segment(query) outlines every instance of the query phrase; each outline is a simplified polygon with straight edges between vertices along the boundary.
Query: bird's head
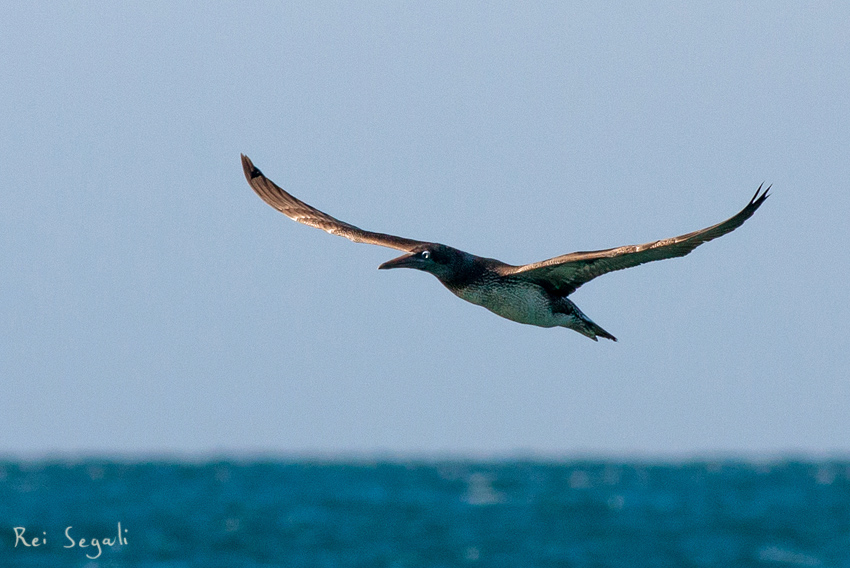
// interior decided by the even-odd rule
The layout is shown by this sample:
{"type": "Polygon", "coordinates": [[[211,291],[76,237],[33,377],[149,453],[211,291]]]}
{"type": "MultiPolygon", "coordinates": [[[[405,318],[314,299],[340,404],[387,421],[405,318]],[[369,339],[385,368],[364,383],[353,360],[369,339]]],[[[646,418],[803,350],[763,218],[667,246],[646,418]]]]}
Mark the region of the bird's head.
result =
{"type": "Polygon", "coordinates": [[[461,251],[445,245],[428,243],[418,246],[411,252],[381,264],[378,269],[405,268],[411,268],[428,272],[443,280],[451,279],[463,265],[466,255],[461,251]]]}

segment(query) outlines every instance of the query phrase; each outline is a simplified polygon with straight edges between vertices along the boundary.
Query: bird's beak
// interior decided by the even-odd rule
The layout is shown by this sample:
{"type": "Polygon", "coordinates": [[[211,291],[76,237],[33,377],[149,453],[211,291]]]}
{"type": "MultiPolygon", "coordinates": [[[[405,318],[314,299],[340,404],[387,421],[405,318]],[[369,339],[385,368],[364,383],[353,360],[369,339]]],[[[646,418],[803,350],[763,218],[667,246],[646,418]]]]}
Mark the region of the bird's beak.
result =
{"type": "Polygon", "coordinates": [[[415,253],[409,253],[388,261],[380,265],[377,269],[409,268],[417,268],[421,265],[415,253]]]}

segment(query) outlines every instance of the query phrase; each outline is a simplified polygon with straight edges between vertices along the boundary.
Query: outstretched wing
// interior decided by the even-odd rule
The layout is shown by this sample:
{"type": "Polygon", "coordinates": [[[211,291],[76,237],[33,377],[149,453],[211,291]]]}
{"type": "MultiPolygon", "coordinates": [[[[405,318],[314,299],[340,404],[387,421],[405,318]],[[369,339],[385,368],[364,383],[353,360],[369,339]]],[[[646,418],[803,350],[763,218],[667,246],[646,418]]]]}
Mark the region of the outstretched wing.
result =
{"type": "Polygon", "coordinates": [[[255,167],[249,158],[243,154],[241,156],[244,173],[249,184],[263,201],[292,219],[303,224],[321,229],[331,234],[341,236],[355,242],[378,245],[386,247],[410,252],[418,246],[426,243],[419,241],[381,233],[366,231],[347,223],[341,221],[299,200],[278,186],[264,175],[259,169],[255,167]]]}
{"type": "Polygon", "coordinates": [[[748,205],[736,215],[725,221],[710,227],[680,236],[639,245],[624,246],[600,251],[570,253],[541,262],[520,266],[508,266],[500,267],[500,273],[530,280],[538,283],[555,293],[564,296],[569,295],[585,283],[603,274],[640,265],[644,263],[687,255],[699,245],[735,230],[754,214],[768,196],[769,187],[762,192],[762,184],[748,205]]]}

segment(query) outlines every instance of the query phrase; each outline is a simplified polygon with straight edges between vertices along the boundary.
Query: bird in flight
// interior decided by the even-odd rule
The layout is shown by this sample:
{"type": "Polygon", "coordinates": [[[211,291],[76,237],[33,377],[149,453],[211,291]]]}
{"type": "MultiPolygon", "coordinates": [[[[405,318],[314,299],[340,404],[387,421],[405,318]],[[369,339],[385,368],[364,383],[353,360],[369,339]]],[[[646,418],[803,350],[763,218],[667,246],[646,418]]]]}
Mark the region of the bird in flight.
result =
{"type": "Polygon", "coordinates": [[[727,220],[707,228],[672,238],[641,244],[587,252],[576,252],[521,266],[510,265],[494,259],[479,257],[443,244],[416,240],[364,230],[335,218],[295,198],[266,177],[247,156],[241,155],[246,180],[261,199],[293,220],[357,242],[378,245],[404,251],[406,254],[381,264],[378,269],[412,268],[431,273],[454,294],[467,301],[484,307],[498,315],[513,321],[547,328],[560,326],[572,329],[596,341],[601,337],[616,341],[615,337],[588,318],[568,297],[582,285],[603,274],[653,261],[684,256],[700,245],[735,230],[754,214],[768,196],[769,187],[762,192],[763,183],[743,210],[727,220]]]}

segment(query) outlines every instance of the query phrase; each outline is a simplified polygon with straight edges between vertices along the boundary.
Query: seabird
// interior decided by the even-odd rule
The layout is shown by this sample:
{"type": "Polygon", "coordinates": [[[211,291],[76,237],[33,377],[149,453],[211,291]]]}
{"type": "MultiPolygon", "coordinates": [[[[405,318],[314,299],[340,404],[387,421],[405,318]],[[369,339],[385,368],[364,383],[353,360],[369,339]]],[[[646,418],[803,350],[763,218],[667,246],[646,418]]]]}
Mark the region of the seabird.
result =
{"type": "Polygon", "coordinates": [[[653,261],[684,256],[700,245],[735,230],[754,214],[768,196],[769,187],[762,192],[763,183],[745,208],[729,219],[713,226],[676,237],[641,244],[587,252],[575,252],[539,262],[518,266],[510,265],[494,259],[479,257],[443,244],[421,241],[364,230],[339,220],[295,198],[266,177],[247,156],[241,155],[246,180],[261,199],[293,220],[357,242],[378,245],[404,251],[404,255],[381,264],[378,269],[412,268],[431,273],[454,294],[467,301],[484,307],[498,315],[516,322],[549,328],[558,326],[572,329],[596,341],[601,337],[616,341],[615,337],[588,318],[568,297],[581,286],[600,275],[653,261]]]}

